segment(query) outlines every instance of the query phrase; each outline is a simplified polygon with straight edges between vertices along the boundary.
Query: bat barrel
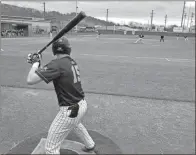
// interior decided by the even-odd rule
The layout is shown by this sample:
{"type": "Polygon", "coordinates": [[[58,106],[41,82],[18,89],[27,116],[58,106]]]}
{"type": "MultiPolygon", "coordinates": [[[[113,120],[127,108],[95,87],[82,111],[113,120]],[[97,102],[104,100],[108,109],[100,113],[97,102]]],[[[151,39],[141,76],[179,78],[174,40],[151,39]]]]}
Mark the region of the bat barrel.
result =
{"type": "Polygon", "coordinates": [[[49,46],[54,42],[58,40],[60,38],[66,33],[68,32],[74,27],[82,20],[86,17],[86,16],[85,12],[81,11],[78,15],[71,20],[59,33],[51,40],[53,41],[51,41],[37,53],[40,54],[49,46]]]}
{"type": "Polygon", "coordinates": [[[55,41],[62,37],[64,34],[68,32],[74,27],[82,20],[86,17],[86,14],[82,11],[74,18],[60,31],[53,39],[55,41]]]}

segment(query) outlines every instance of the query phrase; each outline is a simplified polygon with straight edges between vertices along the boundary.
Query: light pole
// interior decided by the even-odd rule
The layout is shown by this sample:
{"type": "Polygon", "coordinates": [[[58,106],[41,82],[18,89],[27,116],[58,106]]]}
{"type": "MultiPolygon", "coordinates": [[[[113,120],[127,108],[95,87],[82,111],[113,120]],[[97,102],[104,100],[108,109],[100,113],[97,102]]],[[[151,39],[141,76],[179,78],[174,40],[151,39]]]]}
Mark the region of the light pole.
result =
{"type": "Polygon", "coordinates": [[[43,3],[44,7],[44,20],[45,18],[45,2],[43,3]]]}
{"type": "Polygon", "coordinates": [[[184,21],[183,26],[183,30],[184,32],[185,25],[187,14],[188,13],[184,13],[184,21]]]}
{"type": "MultiPolygon", "coordinates": [[[[1,10],[0,12],[0,32],[1,30],[1,10]]],[[[4,50],[1,49],[1,33],[0,36],[0,47],[1,51],[0,52],[4,50]]],[[[0,2],[0,11],[1,9],[1,0],[0,2]]]]}
{"type": "Polygon", "coordinates": [[[166,13],[165,18],[165,30],[166,28],[167,22],[167,18],[168,18],[166,13]]]}
{"type": "Polygon", "coordinates": [[[184,1],[183,9],[181,21],[181,27],[183,27],[183,23],[184,15],[185,6],[186,2],[184,1]]]}
{"type": "Polygon", "coordinates": [[[154,14],[154,10],[152,10],[151,17],[151,30],[152,32],[152,27],[154,14]]]}
{"type": "Polygon", "coordinates": [[[107,30],[108,18],[108,10],[110,9],[107,9],[106,14],[106,23],[107,21],[106,26],[106,30],[107,30]]]}
{"type": "Polygon", "coordinates": [[[188,14],[187,25],[187,29],[189,25],[189,21],[190,15],[191,5],[190,5],[188,14]]]}
{"type": "MultiPolygon", "coordinates": [[[[78,0],[76,0],[76,15],[77,17],[78,5],[78,0]]],[[[77,24],[76,26],[76,33],[77,31],[77,24]]]]}

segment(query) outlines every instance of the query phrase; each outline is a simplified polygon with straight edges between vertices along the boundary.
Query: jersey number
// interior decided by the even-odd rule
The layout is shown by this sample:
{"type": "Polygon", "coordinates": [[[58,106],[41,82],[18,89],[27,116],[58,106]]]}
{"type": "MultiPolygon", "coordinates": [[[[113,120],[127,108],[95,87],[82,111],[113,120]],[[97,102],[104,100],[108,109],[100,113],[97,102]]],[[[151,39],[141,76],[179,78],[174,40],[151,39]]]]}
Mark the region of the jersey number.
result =
{"type": "Polygon", "coordinates": [[[74,83],[80,82],[80,75],[79,70],[77,65],[72,65],[72,70],[74,78],[74,83]]]}

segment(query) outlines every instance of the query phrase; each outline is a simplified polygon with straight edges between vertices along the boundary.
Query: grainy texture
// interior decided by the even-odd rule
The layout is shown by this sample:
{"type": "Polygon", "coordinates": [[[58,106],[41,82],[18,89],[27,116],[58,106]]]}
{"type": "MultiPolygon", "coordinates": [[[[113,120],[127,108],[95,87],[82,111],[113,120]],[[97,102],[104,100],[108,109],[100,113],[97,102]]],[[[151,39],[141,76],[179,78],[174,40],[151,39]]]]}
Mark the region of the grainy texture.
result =
{"type": "MultiPolygon", "coordinates": [[[[147,153],[151,154],[154,153],[158,154],[163,153],[174,153],[178,154],[180,153],[187,154],[194,153],[195,147],[195,141],[194,137],[195,129],[194,120],[195,122],[194,103],[163,101],[125,97],[120,97],[104,95],[87,94],[88,110],[87,114],[84,119],[83,123],[88,129],[95,130],[108,136],[122,149],[123,153],[139,153],[137,154],[147,153]]],[[[57,100],[53,91],[20,89],[16,88],[6,88],[2,87],[1,89],[3,101],[1,105],[1,111],[2,119],[0,122],[1,129],[0,136],[0,151],[6,151],[23,139],[30,136],[47,131],[56,114],[58,111],[57,100]]]]}
{"type": "MultiPolygon", "coordinates": [[[[70,40],[72,44],[73,56],[80,65],[81,75],[83,82],[83,86],[86,92],[92,92],[86,94],[89,105],[88,113],[85,117],[84,124],[87,128],[107,134],[114,142],[118,144],[124,153],[154,153],[158,154],[163,153],[189,154],[195,152],[195,107],[194,103],[195,99],[195,57],[194,40],[190,40],[186,43],[183,38],[178,41],[173,38],[165,37],[165,43],[159,43],[159,37],[146,36],[147,40],[144,39],[145,44],[132,44],[138,38],[131,36],[106,36],[102,37],[98,40],[93,36],[86,37],[78,36],[69,36],[70,40]],[[122,97],[108,95],[106,94],[127,95],[122,97]],[[130,96],[137,96],[135,98],[130,96]]],[[[1,87],[1,95],[0,148],[1,152],[5,152],[11,147],[15,145],[26,137],[39,133],[47,131],[58,110],[57,101],[54,93],[52,84],[47,85],[43,83],[29,87],[35,89],[17,88],[18,87],[27,87],[26,78],[30,67],[26,62],[26,57],[28,53],[35,52],[49,40],[48,38],[27,38],[23,39],[2,39],[2,46],[5,51],[0,53],[0,81],[2,86],[10,85],[15,88],[1,87]]],[[[45,63],[52,59],[52,53],[50,49],[43,56],[45,63]]]]}
{"type": "MultiPolygon", "coordinates": [[[[86,37],[73,37],[69,36],[72,47],[72,55],[76,60],[80,66],[82,82],[83,82],[84,90],[89,92],[110,93],[141,97],[187,101],[195,101],[195,57],[194,40],[190,40],[186,43],[182,37],[178,42],[175,38],[167,37],[165,39],[165,43],[159,43],[159,37],[155,37],[151,38],[147,35],[144,39],[144,44],[133,44],[137,37],[133,38],[118,36],[108,37],[106,36],[97,40],[96,36],[86,37]]],[[[2,40],[2,44],[5,51],[1,53],[0,60],[0,73],[1,84],[8,85],[13,85],[25,87],[27,86],[26,79],[30,66],[26,62],[27,53],[35,52],[47,42],[48,42],[49,38],[28,38],[26,39],[6,39],[2,40]]],[[[52,59],[52,55],[51,48],[49,48],[43,55],[43,62],[46,63],[52,59]]],[[[47,85],[43,83],[30,87],[39,88],[54,88],[51,84],[47,85]]]]}

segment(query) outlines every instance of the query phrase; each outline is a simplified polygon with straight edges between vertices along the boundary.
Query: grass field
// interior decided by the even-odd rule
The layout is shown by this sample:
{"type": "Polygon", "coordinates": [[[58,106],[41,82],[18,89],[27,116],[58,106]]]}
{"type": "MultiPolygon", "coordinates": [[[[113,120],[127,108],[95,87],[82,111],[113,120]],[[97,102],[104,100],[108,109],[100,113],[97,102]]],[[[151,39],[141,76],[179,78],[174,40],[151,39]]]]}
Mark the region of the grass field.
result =
{"type": "MultiPolygon", "coordinates": [[[[194,126],[195,78],[195,51],[194,38],[190,38],[186,43],[182,37],[177,41],[175,37],[166,37],[164,43],[159,41],[159,37],[153,36],[146,36],[143,44],[136,44],[132,43],[138,38],[132,36],[112,35],[105,35],[98,39],[94,36],[68,36],[72,45],[72,55],[79,64],[83,86],[89,106],[88,112],[85,118],[84,123],[88,128],[106,133],[112,139],[120,146],[124,153],[192,153],[195,151],[194,126]]],[[[26,57],[28,53],[36,52],[51,39],[42,37],[44,38],[37,38],[2,39],[2,49],[4,50],[0,55],[0,71],[2,101],[1,108],[1,112],[2,120],[0,124],[2,128],[0,135],[0,151],[5,152],[27,136],[48,130],[50,124],[58,110],[57,103],[52,84],[46,84],[43,82],[34,86],[27,86],[26,79],[30,66],[26,62],[26,57]]],[[[48,62],[53,58],[50,47],[43,55],[43,64],[48,62]]]]}

